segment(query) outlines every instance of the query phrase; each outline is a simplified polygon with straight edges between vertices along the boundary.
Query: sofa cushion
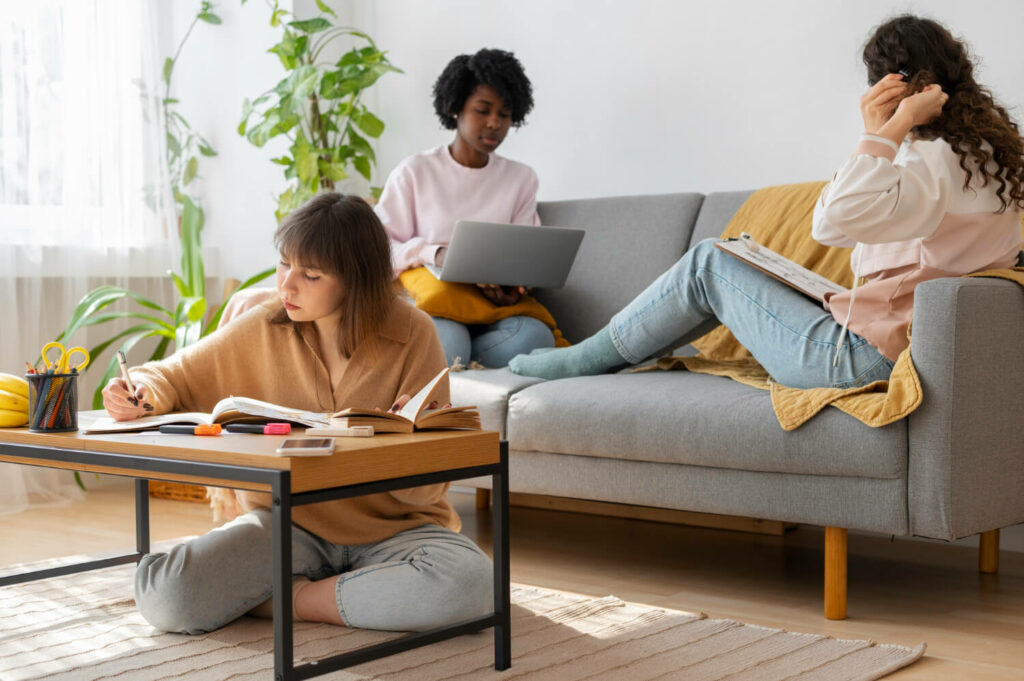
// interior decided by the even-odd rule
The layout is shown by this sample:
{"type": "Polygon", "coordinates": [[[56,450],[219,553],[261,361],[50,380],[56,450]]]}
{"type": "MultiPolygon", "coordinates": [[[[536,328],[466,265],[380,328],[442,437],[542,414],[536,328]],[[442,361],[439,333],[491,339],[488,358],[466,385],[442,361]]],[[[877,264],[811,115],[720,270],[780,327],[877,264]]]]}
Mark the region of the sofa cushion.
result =
{"type": "Polygon", "coordinates": [[[506,439],[506,419],[509,396],[516,391],[543,381],[537,378],[518,376],[506,368],[498,369],[476,370],[453,372],[449,373],[451,399],[453,405],[476,405],[480,414],[483,429],[499,431],[501,439],[506,439]]]}
{"type": "Polygon", "coordinates": [[[612,316],[678,259],[689,245],[691,232],[703,198],[700,193],[634,196],[539,203],[538,210],[542,223],[551,225],[583,228],[586,232],[567,282],[563,288],[539,290],[536,296],[552,313],[559,327],[570,342],[578,342],[604,326],[612,316]]]}
{"type": "Polygon", "coordinates": [[[652,372],[633,374],[617,374],[548,381],[527,387],[510,396],[507,434],[511,449],[666,463],[675,463],[755,471],[834,476],[856,476],[885,479],[905,477],[907,466],[907,434],[905,421],[874,429],[835,409],[827,409],[793,432],[782,431],[772,409],[769,393],[720,377],[682,372],[652,372]]]}

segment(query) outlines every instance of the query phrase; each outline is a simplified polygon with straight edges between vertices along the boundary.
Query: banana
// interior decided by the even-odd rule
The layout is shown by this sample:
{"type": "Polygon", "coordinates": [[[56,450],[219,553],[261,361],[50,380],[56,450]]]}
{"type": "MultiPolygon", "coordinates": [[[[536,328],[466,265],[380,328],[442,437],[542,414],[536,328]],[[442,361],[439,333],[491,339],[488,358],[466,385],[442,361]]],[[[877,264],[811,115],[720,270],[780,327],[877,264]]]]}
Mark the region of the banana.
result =
{"type": "Polygon", "coordinates": [[[4,390],[21,396],[27,399],[29,395],[27,380],[22,377],[0,372],[0,390],[4,390]]]}
{"type": "Polygon", "coordinates": [[[22,412],[27,414],[28,410],[28,399],[17,394],[4,390],[0,390],[0,410],[5,410],[22,412]]]}
{"type": "Polygon", "coordinates": [[[29,418],[27,411],[15,411],[3,409],[0,409],[0,427],[15,427],[27,425],[29,418]]]}

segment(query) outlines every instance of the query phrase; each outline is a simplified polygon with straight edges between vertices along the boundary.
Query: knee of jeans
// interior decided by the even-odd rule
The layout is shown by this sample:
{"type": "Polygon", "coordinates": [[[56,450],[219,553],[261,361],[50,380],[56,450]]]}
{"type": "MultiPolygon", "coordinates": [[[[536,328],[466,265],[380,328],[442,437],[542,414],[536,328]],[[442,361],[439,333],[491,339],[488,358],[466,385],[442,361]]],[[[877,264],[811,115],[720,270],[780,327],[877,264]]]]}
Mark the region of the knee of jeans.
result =
{"type": "Polygon", "coordinates": [[[471,351],[471,337],[469,331],[465,325],[445,318],[437,317],[432,317],[432,319],[448,363],[450,365],[454,363],[456,359],[460,359],[462,363],[468,363],[471,351]]]}
{"type": "Polygon", "coordinates": [[[516,340],[518,345],[524,346],[526,352],[539,348],[554,346],[554,336],[552,331],[548,325],[535,318],[521,316],[517,318],[519,321],[519,326],[513,336],[516,340]]]}
{"type": "Polygon", "coordinates": [[[443,578],[438,581],[438,590],[435,596],[442,605],[442,620],[434,623],[434,627],[487,615],[493,611],[493,563],[481,552],[467,547],[448,565],[443,578]]]}
{"type": "Polygon", "coordinates": [[[135,574],[135,597],[137,608],[146,621],[158,630],[169,632],[192,634],[204,633],[216,628],[203,621],[194,597],[185,579],[178,572],[166,570],[167,554],[148,554],[141,559],[135,574]]]}

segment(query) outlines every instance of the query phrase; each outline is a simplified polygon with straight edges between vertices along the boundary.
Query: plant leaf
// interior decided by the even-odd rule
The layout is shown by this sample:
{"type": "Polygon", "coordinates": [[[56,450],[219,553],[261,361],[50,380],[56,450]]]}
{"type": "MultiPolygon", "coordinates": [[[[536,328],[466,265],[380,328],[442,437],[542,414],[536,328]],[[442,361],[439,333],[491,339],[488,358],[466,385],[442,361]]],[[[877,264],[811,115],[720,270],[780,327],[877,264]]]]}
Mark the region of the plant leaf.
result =
{"type": "Polygon", "coordinates": [[[198,165],[198,159],[194,156],[192,156],[187,163],[183,177],[183,184],[188,185],[196,176],[198,165]]]}
{"type": "Polygon", "coordinates": [[[153,316],[135,312],[116,312],[99,315],[94,315],[89,318],[83,326],[91,326],[108,322],[118,319],[140,319],[150,322],[155,325],[153,328],[162,328],[173,333],[173,326],[165,320],[153,316]]]}
{"type": "Polygon", "coordinates": [[[333,16],[337,18],[335,11],[328,6],[321,0],[316,0],[316,4],[319,10],[324,13],[333,16]]]}
{"type": "Polygon", "coordinates": [[[319,171],[321,176],[325,177],[333,181],[339,181],[344,179],[348,176],[341,164],[331,163],[321,158],[317,160],[319,171]]]}
{"type": "Polygon", "coordinates": [[[207,143],[204,141],[199,143],[199,149],[200,153],[207,157],[212,157],[217,156],[217,152],[207,143]]]}
{"type": "Polygon", "coordinates": [[[153,361],[162,359],[166,352],[167,347],[172,339],[167,337],[162,337],[154,351],[151,355],[148,361],[153,361]]]}
{"type": "Polygon", "coordinates": [[[333,27],[333,24],[328,20],[321,17],[317,17],[312,19],[288,22],[288,26],[307,34],[313,34],[333,27]]]}
{"type": "Polygon", "coordinates": [[[188,286],[182,278],[176,273],[170,270],[168,273],[172,280],[180,296],[185,297],[191,295],[188,286]]]}
{"type": "Polygon", "coordinates": [[[160,328],[156,328],[152,325],[148,324],[140,324],[126,329],[98,344],[89,351],[91,357],[99,357],[109,346],[125,336],[138,333],[143,333],[154,336],[158,335],[170,340],[174,338],[174,330],[170,331],[160,328]]]}
{"type": "Polygon", "coordinates": [[[190,296],[181,301],[183,308],[184,317],[190,322],[194,322],[202,319],[206,311],[206,301],[205,297],[194,296],[190,296]]]}
{"type": "Polygon", "coordinates": [[[368,158],[364,156],[356,156],[353,160],[353,164],[357,170],[365,179],[370,180],[371,172],[371,166],[368,158]]]}
{"type": "Polygon", "coordinates": [[[319,176],[317,163],[318,157],[305,136],[300,132],[297,136],[296,140],[291,149],[293,155],[295,167],[298,177],[301,182],[306,183],[311,181],[318,180],[319,176]]]}
{"type": "Polygon", "coordinates": [[[168,151],[172,156],[176,156],[181,153],[181,148],[180,144],[175,136],[168,132],[166,136],[167,138],[168,151]]]}
{"type": "Polygon", "coordinates": [[[374,138],[378,138],[384,130],[385,126],[382,121],[369,111],[364,109],[364,110],[354,115],[353,118],[357,126],[368,135],[374,138]]]}
{"type": "Polygon", "coordinates": [[[222,23],[221,19],[217,15],[207,11],[204,11],[197,15],[197,18],[210,24],[218,25],[222,23]]]}
{"type": "Polygon", "coordinates": [[[93,314],[103,308],[127,296],[127,291],[118,287],[104,285],[90,291],[81,299],[73,312],[61,337],[69,340],[79,328],[84,325],[87,319],[93,314]]]}
{"type": "Polygon", "coordinates": [[[203,297],[205,292],[205,284],[203,260],[201,249],[200,234],[204,220],[202,210],[186,195],[182,212],[181,233],[182,256],[181,265],[182,277],[191,296],[203,297]]]}
{"type": "Polygon", "coordinates": [[[169,84],[174,65],[174,61],[171,57],[167,57],[164,62],[162,72],[163,80],[165,84],[169,84]]]}

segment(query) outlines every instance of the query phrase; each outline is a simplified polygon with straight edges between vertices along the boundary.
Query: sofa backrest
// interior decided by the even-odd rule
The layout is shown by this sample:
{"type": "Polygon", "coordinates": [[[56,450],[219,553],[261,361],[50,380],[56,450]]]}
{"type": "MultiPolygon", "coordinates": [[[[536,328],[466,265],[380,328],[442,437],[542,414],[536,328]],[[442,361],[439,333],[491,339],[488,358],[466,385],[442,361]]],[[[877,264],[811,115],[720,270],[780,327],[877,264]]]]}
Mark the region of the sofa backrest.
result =
{"type": "Polygon", "coordinates": [[[709,238],[718,238],[724,230],[736,212],[753,192],[753,189],[748,191],[714,192],[706,196],[700,210],[688,248],[692,248],[699,241],[709,238]]]}
{"type": "Polygon", "coordinates": [[[614,197],[538,203],[538,211],[543,224],[586,229],[586,233],[566,284],[563,288],[537,291],[537,298],[550,310],[566,338],[575,343],[597,331],[620,309],[677,260],[688,248],[703,196],[696,193],[614,197]]]}

